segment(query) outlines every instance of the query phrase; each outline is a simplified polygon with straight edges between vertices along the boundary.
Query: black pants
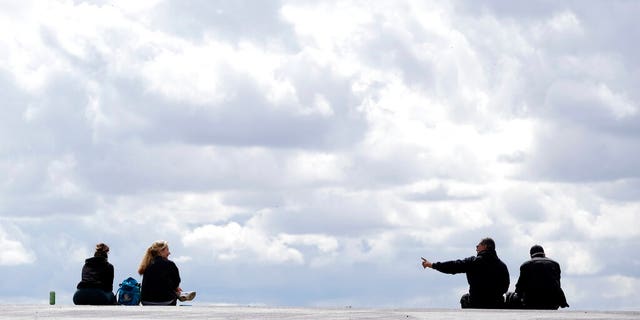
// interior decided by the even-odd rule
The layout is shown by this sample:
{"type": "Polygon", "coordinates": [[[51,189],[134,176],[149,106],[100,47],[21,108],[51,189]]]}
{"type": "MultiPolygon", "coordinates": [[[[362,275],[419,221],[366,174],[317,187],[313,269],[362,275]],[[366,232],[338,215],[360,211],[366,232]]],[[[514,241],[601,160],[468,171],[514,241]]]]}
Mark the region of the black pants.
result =
{"type": "Polygon", "coordinates": [[[142,305],[157,306],[176,306],[177,302],[178,301],[174,299],[174,300],[165,301],[161,302],[141,301],[142,305]]]}
{"type": "Polygon", "coordinates": [[[466,308],[492,309],[499,309],[504,308],[504,299],[502,296],[489,299],[479,299],[475,297],[472,298],[468,293],[462,296],[460,300],[461,306],[463,309],[466,308]]]}
{"type": "Polygon", "coordinates": [[[547,301],[535,301],[527,300],[527,301],[514,292],[508,292],[506,295],[506,308],[511,309],[528,309],[551,310],[556,310],[559,308],[559,304],[547,301]]]}
{"type": "Polygon", "coordinates": [[[95,288],[85,288],[83,289],[78,289],[75,293],[73,297],[73,301],[75,305],[116,305],[116,299],[113,293],[99,289],[95,288]]]}

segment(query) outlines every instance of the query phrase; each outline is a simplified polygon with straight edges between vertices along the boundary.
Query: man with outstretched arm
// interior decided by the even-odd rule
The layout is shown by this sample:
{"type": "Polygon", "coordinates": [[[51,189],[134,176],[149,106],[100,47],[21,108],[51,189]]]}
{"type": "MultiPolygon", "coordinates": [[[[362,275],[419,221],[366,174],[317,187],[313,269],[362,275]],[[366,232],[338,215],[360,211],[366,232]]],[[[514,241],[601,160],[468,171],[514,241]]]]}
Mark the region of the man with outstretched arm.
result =
{"type": "Polygon", "coordinates": [[[462,308],[504,308],[504,299],[503,295],[507,292],[510,282],[508,268],[499,258],[496,253],[494,240],[490,238],[483,238],[476,247],[477,255],[462,259],[443,262],[431,262],[422,257],[422,264],[423,268],[431,268],[438,271],[449,274],[466,273],[467,280],[469,284],[469,293],[462,296],[460,302],[462,308]]]}

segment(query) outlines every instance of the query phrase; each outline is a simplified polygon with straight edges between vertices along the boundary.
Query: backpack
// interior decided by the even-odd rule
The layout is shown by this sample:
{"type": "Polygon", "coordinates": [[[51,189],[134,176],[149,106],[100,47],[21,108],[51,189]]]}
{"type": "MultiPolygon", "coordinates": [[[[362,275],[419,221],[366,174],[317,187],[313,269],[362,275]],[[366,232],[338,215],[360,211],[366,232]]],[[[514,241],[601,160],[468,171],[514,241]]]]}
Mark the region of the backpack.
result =
{"type": "Polygon", "coordinates": [[[123,280],[117,292],[117,300],[118,304],[123,305],[140,305],[141,293],[140,284],[135,278],[130,277],[124,280],[123,280]]]}

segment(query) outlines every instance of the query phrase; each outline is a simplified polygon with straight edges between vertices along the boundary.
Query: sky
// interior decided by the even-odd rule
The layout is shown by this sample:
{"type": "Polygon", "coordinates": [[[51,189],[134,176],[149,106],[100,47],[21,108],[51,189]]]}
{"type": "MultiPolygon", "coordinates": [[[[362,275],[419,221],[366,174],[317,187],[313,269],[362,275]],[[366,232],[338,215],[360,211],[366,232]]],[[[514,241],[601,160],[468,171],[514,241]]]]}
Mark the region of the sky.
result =
{"type": "Polygon", "coordinates": [[[448,275],[420,267],[420,256],[438,262],[473,256],[479,239],[493,237],[499,255],[509,268],[513,292],[521,264],[529,258],[529,247],[538,243],[562,267],[562,285],[572,310],[638,310],[640,303],[640,86],[639,1],[245,1],[183,0],[171,1],[1,1],[0,8],[0,297],[4,303],[48,303],[49,291],[56,291],[58,304],[71,304],[84,260],[93,255],[96,242],[107,242],[115,272],[114,286],[133,275],[146,248],[155,240],[167,240],[182,277],[182,289],[197,292],[195,303],[246,305],[326,307],[459,308],[459,297],[469,289],[464,275],[448,275]]]}

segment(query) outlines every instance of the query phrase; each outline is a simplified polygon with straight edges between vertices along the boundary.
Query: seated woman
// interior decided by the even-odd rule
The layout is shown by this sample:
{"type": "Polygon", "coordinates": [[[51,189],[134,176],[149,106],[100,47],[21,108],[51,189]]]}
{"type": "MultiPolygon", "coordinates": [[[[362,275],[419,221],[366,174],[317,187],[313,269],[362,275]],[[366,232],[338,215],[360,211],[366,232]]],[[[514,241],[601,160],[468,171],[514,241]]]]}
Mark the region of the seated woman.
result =
{"type": "Polygon", "coordinates": [[[108,256],[109,248],[105,243],[100,243],[96,245],[94,257],[86,259],[82,271],[81,280],[77,286],[77,290],[72,298],[75,305],[112,305],[116,304],[116,298],[112,291],[113,290],[114,268],[107,260],[108,256]]]}
{"type": "Polygon", "coordinates": [[[181,296],[182,290],[179,286],[181,281],[178,269],[174,262],[167,259],[170,253],[167,241],[156,241],[147,249],[138,269],[138,273],[143,276],[141,288],[141,303],[144,305],[176,305],[176,300],[180,298],[180,301],[191,300],[195,295],[194,291],[188,297],[181,296]]]}

